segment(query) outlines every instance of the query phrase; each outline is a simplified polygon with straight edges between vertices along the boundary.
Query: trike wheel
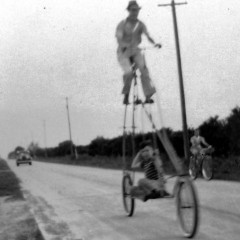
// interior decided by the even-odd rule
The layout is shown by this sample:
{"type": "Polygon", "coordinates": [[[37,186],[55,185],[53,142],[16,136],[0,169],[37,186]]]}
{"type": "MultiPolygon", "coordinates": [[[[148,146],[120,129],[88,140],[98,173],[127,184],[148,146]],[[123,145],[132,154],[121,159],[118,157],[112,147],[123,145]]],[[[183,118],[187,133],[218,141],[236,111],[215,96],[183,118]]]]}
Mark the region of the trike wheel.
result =
{"type": "Polygon", "coordinates": [[[176,197],[177,211],[177,215],[180,222],[181,229],[183,230],[184,234],[185,237],[190,238],[194,237],[197,231],[199,219],[198,204],[198,202],[196,192],[192,182],[189,178],[185,177],[184,178],[180,178],[178,184],[176,197]]]}
{"type": "Polygon", "coordinates": [[[133,215],[135,206],[135,199],[131,197],[130,192],[130,190],[133,184],[131,178],[128,174],[124,176],[122,182],[122,186],[123,202],[124,208],[126,212],[129,217],[133,215]]]}
{"type": "Polygon", "coordinates": [[[204,178],[204,179],[209,180],[211,180],[213,176],[213,168],[212,157],[210,156],[206,156],[203,161],[202,168],[202,174],[204,178]]]}
{"type": "Polygon", "coordinates": [[[195,160],[193,156],[190,157],[189,169],[189,173],[190,177],[194,180],[197,178],[197,174],[198,174],[197,168],[195,160]]]}

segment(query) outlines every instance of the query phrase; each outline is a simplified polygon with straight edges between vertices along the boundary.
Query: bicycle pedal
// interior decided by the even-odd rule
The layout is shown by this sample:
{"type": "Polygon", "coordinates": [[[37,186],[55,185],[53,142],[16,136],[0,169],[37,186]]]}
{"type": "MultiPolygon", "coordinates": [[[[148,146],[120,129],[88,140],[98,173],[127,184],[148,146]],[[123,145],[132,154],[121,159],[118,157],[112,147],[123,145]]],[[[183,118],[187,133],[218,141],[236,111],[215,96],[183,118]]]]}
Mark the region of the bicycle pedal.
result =
{"type": "Polygon", "coordinates": [[[154,104],[154,102],[146,102],[148,103],[144,102],[144,104],[154,104]]]}
{"type": "Polygon", "coordinates": [[[144,104],[154,104],[154,100],[150,99],[146,100],[144,100],[146,101],[142,103],[144,104]]]}

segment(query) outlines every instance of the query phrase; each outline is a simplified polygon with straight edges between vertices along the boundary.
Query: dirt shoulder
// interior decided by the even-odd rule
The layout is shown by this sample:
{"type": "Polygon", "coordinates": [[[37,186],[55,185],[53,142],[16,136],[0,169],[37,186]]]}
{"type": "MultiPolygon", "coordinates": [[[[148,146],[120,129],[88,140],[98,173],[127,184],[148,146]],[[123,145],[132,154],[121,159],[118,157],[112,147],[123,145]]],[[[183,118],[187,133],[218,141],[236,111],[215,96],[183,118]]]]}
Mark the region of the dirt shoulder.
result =
{"type": "Polygon", "coordinates": [[[0,158],[0,217],[0,239],[19,240],[44,240],[44,239],[32,214],[29,207],[22,194],[19,180],[11,170],[8,166],[6,161],[0,158]]]}

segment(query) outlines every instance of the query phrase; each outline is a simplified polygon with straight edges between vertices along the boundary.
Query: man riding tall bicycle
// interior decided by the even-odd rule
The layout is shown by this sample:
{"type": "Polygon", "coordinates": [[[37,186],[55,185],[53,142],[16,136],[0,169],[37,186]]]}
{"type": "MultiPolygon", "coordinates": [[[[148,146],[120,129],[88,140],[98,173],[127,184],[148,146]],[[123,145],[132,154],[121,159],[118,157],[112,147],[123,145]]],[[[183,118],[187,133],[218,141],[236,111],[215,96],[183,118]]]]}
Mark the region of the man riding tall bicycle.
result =
{"type": "Polygon", "coordinates": [[[156,91],[156,90],[150,77],[149,74],[148,68],[147,68],[144,56],[141,52],[139,45],[141,42],[141,38],[143,34],[147,37],[148,41],[154,45],[155,47],[160,48],[161,46],[160,44],[156,44],[152,37],[149,34],[146,26],[143,22],[138,19],[138,15],[140,10],[141,9],[136,1],[130,1],[127,7],[129,13],[128,17],[120,22],[117,27],[116,32],[116,36],[118,44],[117,55],[118,61],[124,73],[123,76],[123,80],[124,86],[122,92],[124,96],[123,104],[128,104],[129,94],[133,77],[132,66],[132,61],[135,63],[141,74],[141,80],[144,94],[146,98],[145,103],[153,103],[152,96],[156,91]]]}

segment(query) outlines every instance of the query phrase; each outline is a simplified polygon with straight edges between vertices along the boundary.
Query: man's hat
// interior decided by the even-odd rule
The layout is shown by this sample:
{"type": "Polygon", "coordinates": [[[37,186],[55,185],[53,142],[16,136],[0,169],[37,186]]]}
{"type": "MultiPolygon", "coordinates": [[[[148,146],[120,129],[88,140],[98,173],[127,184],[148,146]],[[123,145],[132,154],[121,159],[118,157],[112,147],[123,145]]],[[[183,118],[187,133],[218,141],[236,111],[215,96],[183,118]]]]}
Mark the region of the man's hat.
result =
{"type": "Polygon", "coordinates": [[[127,8],[128,11],[131,7],[135,7],[137,9],[141,9],[141,8],[136,1],[129,1],[127,8]]]}

